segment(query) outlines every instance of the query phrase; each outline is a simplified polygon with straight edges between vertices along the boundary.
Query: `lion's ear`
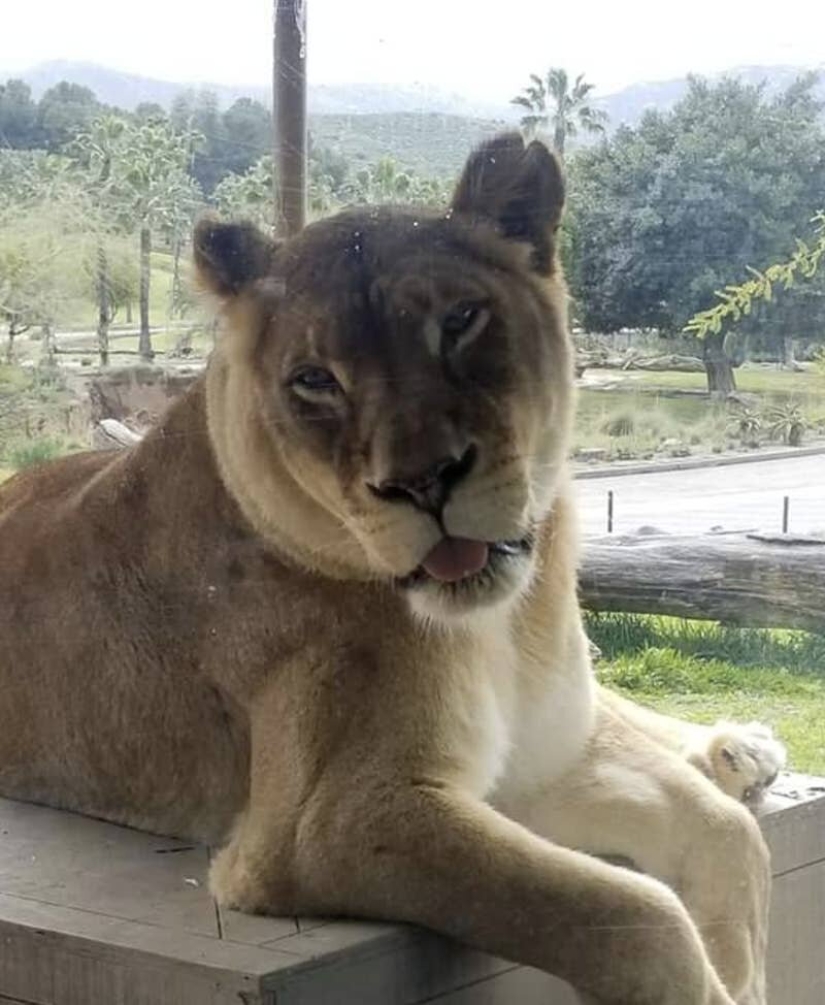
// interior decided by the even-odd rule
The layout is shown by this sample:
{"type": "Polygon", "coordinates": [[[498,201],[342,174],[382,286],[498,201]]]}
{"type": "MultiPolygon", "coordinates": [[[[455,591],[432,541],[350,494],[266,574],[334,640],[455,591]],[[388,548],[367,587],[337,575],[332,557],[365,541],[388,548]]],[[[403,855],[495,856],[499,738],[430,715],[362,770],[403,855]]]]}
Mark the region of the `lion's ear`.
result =
{"type": "Polygon", "coordinates": [[[235,296],[247,286],[269,274],[276,245],[251,223],[224,223],[212,217],[204,217],[196,224],[193,241],[193,253],[198,281],[203,288],[225,300],[235,296]]]}
{"type": "Polygon", "coordinates": [[[452,208],[454,213],[493,221],[506,238],[529,244],[532,248],[532,262],[537,271],[546,274],[552,270],[554,234],[559,225],[564,203],[564,182],[559,162],[547,147],[536,139],[526,145],[519,132],[501,134],[482,145],[469,158],[453,197],[452,208]]]}

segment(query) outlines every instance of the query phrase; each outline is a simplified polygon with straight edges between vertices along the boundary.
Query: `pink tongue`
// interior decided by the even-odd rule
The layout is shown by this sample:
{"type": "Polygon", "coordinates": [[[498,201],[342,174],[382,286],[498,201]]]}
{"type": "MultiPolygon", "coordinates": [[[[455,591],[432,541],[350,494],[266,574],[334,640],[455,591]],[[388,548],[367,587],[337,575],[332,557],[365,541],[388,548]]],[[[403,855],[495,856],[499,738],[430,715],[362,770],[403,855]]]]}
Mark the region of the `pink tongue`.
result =
{"type": "Polygon", "coordinates": [[[488,562],[488,546],[485,542],[461,538],[444,537],[429,553],[422,562],[423,569],[434,579],[444,582],[454,582],[481,571],[488,562]]]}

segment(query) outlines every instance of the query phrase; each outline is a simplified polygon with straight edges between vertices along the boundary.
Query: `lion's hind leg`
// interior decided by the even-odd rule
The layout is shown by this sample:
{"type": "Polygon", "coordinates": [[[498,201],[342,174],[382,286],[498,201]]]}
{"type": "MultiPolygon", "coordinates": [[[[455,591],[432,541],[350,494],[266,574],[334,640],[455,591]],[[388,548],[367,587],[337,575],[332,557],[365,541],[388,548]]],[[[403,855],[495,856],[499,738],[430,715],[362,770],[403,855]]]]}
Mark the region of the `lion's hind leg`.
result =
{"type": "Polygon", "coordinates": [[[608,703],[600,704],[596,728],[583,761],[567,775],[521,805],[503,804],[503,809],[542,836],[593,855],[632,862],[636,868],[666,883],[677,892],[703,935],[711,959],[734,999],[741,1005],[764,1005],[764,973],[770,881],[769,854],[755,820],[745,807],[728,798],[701,773],[690,768],[683,756],[628,724],[608,703]]]}
{"type": "Polygon", "coordinates": [[[601,687],[599,694],[600,702],[632,727],[651,739],[680,754],[728,795],[756,811],[786,763],[786,750],[769,727],[758,722],[736,723],[721,720],[710,726],[697,724],[667,716],[636,704],[601,687]]]}

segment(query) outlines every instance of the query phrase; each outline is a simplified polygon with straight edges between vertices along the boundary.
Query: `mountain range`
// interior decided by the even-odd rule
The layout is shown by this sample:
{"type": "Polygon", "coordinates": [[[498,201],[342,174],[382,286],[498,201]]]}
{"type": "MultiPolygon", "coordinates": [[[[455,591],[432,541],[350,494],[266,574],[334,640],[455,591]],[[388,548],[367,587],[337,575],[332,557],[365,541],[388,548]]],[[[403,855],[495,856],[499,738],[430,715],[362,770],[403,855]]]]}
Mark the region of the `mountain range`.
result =
{"type": "MultiPolygon", "coordinates": [[[[347,84],[309,85],[310,130],[317,144],[335,151],[355,166],[374,163],[386,155],[422,176],[445,178],[457,175],[468,150],[503,127],[517,123],[522,111],[504,100],[499,103],[481,101],[422,83],[403,85],[347,84]]],[[[232,86],[210,83],[192,85],[153,79],[82,62],[52,61],[15,75],[27,81],[36,100],[49,88],[63,80],[89,87],[104,104],[131,110],[146,101],[168,108],[181,92],[199,89],[213,91],[223,109],[240,97],[250,97],[269,105],[271,95],[265,86],[232,86]]],[[[647,109],[667,110],[687,91],[687,78],[636,84],[596,100],[608,114],[610,127],[636,123],[647,109]]],[[[805,69],[791,66],[755,67],[734,68],[729,74],[753,83],[764,81],[769,92],[779,90],[791,83],[805,69]]],[[[820,81],[819,93],[825,100],[825,82],[820,81]]],[[[11,75],[0,72],[0,81],[11,75]]]]}
{"type": "MultiPolygon", "coordinates": [[[[339,115],[420,113],[459,116],[475,119],[516,122],[520,112],[505,98],[499,103],[475,99],[465,94],[457,94],[423,83],[402,84],[310,84],[308,98],[310,115],[339,115]]],[[[240,97],[251,97],[268,104],[270,100],[269,88],[258,85],[229,85],[209,83],[190,85],[131,74],[94,64],[71,61],[50,61],[13,75],[23,79],[30,85],[35,98],[62,79],[89,87],[103,103],[131,110],[142,102],[153,102],[167,108],[180,92],[193,88],[213,91],[224,108],[240,97]]],[[[666,110],[679,100],[688,88],[685,77],[661,81],[635,83],[614,93],[599,97],[595,102],[608,113],[611,125],[634,124],[648,108],[666,110]]],[[[825,100],[825,62],[818,67],[778,66],[737,66],[713,77],[736,76],[750,83],[765,82],[768,92],[781,90],[809,68],[821,72],[818,92],[825,100]]],[[[12,75],[0,73],[0,80],[12,75]]]]}

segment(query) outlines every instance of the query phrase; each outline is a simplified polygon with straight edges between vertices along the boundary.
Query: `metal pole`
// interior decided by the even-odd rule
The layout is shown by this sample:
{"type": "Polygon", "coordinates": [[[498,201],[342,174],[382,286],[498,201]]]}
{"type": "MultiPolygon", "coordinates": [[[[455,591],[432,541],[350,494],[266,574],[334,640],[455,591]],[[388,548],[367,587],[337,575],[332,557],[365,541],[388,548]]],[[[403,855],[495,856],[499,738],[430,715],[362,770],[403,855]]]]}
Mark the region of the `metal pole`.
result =
{"type": "Polygon", "coordinates": [[[608,490],[607,509],[607,533],[613,533],[614,497],[613,490],[608,490]]]}
{"type": "Polygon", "coordinates": [[[782,534],[788,534],[789,514],[789,496],[785,495],[783,500],[782,534]]]}
{"type": "Polygon", "coordinates": [[[302,229],[306,221],[307,141],[307,91],[306,68],[307,30],[307,0],[274,0],[273,68],[273,91],[276,233],[283,237],[292,236],[302,229]]]}

